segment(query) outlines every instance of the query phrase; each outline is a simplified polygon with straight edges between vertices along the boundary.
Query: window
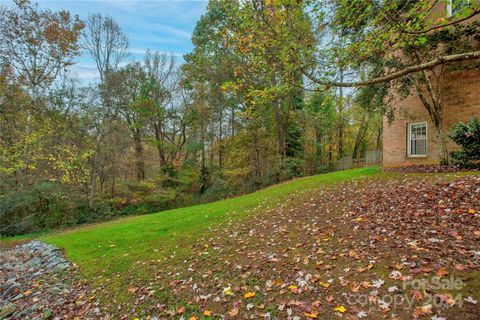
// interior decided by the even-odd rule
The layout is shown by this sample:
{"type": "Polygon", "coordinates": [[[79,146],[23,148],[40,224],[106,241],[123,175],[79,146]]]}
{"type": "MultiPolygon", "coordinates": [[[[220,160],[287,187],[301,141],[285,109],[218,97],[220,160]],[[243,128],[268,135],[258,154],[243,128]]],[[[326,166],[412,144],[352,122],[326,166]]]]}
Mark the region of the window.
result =
{"type": "Polygon", "coordinates": [[[453,16],[462,11],[469,5],[469,0],[448,0],[447,7],[447,13],[448,17],[449,17],[453,16]]]}
{"type": "Polygon", "coordinates": [[[427,129],[427,125],[426,121],[421,123],[413,123],[408,125],[408,157],[426,157],[428,148],[427,143],[427,138],[428,134],[427,129]]]}

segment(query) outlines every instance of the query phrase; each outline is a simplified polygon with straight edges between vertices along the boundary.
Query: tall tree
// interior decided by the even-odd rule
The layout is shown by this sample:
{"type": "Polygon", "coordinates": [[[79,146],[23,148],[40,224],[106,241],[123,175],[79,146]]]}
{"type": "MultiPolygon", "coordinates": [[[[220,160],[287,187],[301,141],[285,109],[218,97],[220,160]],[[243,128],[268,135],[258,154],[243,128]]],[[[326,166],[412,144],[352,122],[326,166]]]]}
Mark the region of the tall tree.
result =
{"type": "Polygon", "coordinates": [[[49,85],[54,81],[61,71],[72,65],[75,57],[79,54],[80,47],[79,40],[84,25],[77,15],[72,17],[68,11],[53,12],[46,9],[39,9],[37,5],[27,0],[15,0],[13,8],[0,6],[0,59],[4,67],[11,68],[17,81],[27,89],[35,102],[49,85]]]}
{"type": "Polygon", "coordinates": [[[129,55],[128,51],[129,45],[128,37],[124,34],[119,25],[110,17],[99,14],[93,14],[88,17],[86,27],[85,38],[86,48],[95,62],[100,78],[101,83],[104,84],[108,73],[116,71],[120,65],[129,55]]]}
{"type": "Polygon", "coordinates": [[[108,124],[114,115],[111,93],[112,89],[108,79],[110,74],[117,71],[121,63],[125,61],[128,56],[129,41],[127,37],[123,32],[118,24],[110,17],[106,17],[99,14],[94,14],[89,16],[86,26],[85,39],[85,43],[87,50],[92,58],[95,62],[100,79],[99,89],[101,99],[99,104],[100,110],[98,117],[95,133],[95,152],[92,157],[92,163],[90,184],[89,205],[93,207],[97,186],[97,182],[101,165],[100,160],[102,156],[103,143],[111,128],[108,124]]]}

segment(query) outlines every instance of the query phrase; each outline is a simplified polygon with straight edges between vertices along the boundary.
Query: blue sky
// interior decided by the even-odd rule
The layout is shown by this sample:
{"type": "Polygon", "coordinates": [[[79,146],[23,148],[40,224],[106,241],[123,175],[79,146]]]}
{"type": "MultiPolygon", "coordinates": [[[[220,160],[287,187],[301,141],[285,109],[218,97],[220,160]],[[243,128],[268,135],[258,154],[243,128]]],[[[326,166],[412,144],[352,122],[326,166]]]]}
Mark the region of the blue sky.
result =
{"type": "MultiPolygon", "coordinates": [[[[110,16],[120,25],[122,29],[129,37],[132,59],[141,60],[146,49],[157,50],[174,54],[179,62],[182,61],[182,55],[189,52],[192,48],[191,39],[191,34],[199,18],[205,11],[208,1],[178,0],[125,1],[121,0],[90,1],[84,0],[57,1],[53,0],[38,0],[40,7],[54,10],[65,9],[74,14],[78,14],[82,19],[87,17],[89,13],[99,13],[110,16]]],[[[97,77],[94,64],[87,54],[83,54],[78,60],[78,62],[72,69],[82,80],[92,81],[97,77]]],[[[12,5],[11,1],[0,0],[0,4],[12,5]]]]}

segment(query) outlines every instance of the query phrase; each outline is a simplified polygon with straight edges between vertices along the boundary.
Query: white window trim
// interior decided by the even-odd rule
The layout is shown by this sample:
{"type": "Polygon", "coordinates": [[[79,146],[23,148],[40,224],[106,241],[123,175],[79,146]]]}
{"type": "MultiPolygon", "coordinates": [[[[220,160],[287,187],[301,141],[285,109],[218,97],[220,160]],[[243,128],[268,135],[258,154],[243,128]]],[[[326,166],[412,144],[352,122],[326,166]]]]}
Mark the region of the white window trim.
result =
{"type": "MultiPolygon", "coordinates": [[[[448,0],[447,3],[447,17],[449,18],[453,16],[453,1],[455,0],[448,0]]],[[[467,0],[467,4],[470,4],[470,0],[467,0]]]]}
{"type": "Polygon", "coordinates": [[[409,123],[408,125],[407,140],[408,138],[407,149],[407,153],[408,157],[413,158],[427,158],[428,154],[428,123],[425,121],[421,122],[409,123]],[[411,127],[415,125],[422,125],[420,124],[424,124],[426,129],[426,154],[424,155],[412,155],[411,152],[411,127]]]}

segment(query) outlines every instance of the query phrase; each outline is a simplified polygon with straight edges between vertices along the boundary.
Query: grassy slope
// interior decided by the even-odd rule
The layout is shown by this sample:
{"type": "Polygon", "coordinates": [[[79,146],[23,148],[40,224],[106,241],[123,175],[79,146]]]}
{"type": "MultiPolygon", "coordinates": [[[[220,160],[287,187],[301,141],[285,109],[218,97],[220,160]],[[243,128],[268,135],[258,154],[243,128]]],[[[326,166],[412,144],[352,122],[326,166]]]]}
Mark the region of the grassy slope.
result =
{"type": "Polygon", "coordinates": [[[207,204],[166,211],[150,215],[131,217],[101,224],[88,226],[58,234],[40,238],[64,249],[68,257],[77,264],[84,275],[88,277],[93,277],[101,272],[111,274],[133,269],[137,276],[143,276],[148,277],[148,268],[133,268],[138,261],[158,260],[174,253],[178,256],[189,255],[189,243],[194,243],[199,234],[208,230],[209,225],[225,222],[232,219],[242,219],[261,207],[263,209],[277,205],[294,193],[314,189],[324,185],[350,179],[381,174],[379,168],[362,168],[352,170],[337,172],[299,179],[243,196],[207,204]]]}

